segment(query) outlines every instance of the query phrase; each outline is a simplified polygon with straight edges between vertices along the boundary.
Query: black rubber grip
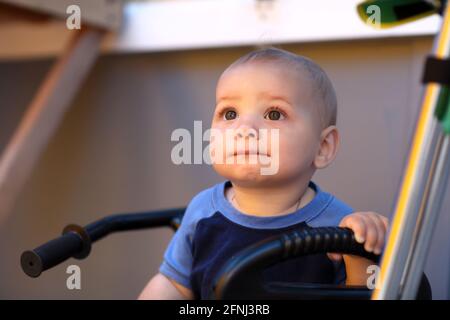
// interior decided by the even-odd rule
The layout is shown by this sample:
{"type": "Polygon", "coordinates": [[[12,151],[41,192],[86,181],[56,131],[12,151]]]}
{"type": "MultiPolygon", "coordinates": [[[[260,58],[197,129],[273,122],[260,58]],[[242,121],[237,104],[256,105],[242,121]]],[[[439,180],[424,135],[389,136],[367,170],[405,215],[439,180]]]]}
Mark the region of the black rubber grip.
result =
{"type": "Polygon", "coordinates": [[[23,252],[21,256],[21,265],[24,272],[31,277],[37,277],[44,271],[55,266],[71,257],[78,257],[82,258],[85,254],[86,249],[85,242],[82,235],[75,231],[70,231],[70,229],[65,231],[63,235],[48,242],[32,250],[23,252]]]}
{"type": "Polygon", "coordinates": [[[21,265],[24,272],[31,277],[38,277],[42,272],[55,266],[71,257],[78,259],[85,259],[89,254],[91,249],[92,243],[114,232],[169,226],[176,232],[181,223],[185,208],[176,208],[163,210],[135,213],[118,214],[107,216],[84,227],[73,224],[66,226],[63,231],[63,236],[50,241],[35,249],[26,251],[21,256],[21,265]]]}
{"type": "Polygon", "coordinates": [[[377,263],[380,257],[371,252],[365,251],[364,246],[356,241],[353,231],[351,229],[338,227],[321,227],[319,228],[304,228],[287,233],[282,235],[279,239],[282,243],[283,247],[282,254],[283,259],[287,259],[307,254],[334,252],[355,255],[367,258],[377,263]]]}

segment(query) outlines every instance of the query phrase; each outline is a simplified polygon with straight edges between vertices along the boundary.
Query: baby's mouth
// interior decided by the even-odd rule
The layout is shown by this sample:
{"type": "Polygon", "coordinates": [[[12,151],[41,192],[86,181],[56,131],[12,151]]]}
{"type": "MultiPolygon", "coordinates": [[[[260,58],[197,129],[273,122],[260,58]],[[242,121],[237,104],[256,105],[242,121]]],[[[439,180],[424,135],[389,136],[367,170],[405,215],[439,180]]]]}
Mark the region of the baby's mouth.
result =
{"type": "Polygon", "coordinates": [[[231,156],[246,155],[259,155],[266,156],[270,157],[270,154],[257,151],[253,150],[237,150],[232,153],[231,156]]]}

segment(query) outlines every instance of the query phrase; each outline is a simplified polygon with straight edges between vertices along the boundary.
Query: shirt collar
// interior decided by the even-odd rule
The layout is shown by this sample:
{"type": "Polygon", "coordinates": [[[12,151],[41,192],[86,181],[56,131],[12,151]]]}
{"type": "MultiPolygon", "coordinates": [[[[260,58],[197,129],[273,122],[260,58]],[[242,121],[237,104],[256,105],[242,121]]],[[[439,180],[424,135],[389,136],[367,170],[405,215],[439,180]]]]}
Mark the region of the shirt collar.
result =
{"type": "Polygon", "coordinates": [[[320,214],[327,206],[332,198],[331,194],[325,192],[320,189],[319,186],[312,181],[309,182],[309,187],[316,191],[315,197],[305,206],[291,213],[278,216],[256,216],[243,213],[236,209],[225,197],[225,188],[231,185],[231,182],[228,180],[221,183],[219,183],[214,187],[213,198],[213,205],[215,210],[219,211],[228,219],[236,223],[250,228],[263,229],[271,229],[287,227],[298,223],[310,221],[320,214]]]}

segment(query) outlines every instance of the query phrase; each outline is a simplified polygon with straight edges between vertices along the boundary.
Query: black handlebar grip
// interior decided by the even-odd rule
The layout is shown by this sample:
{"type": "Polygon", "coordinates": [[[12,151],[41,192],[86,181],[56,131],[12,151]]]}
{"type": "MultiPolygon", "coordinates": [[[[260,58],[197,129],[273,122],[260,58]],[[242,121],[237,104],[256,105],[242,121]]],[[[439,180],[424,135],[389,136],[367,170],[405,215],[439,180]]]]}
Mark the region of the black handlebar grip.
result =
{"type": "Polygon", "coordinates": [[[294,257],[305,254],[332,252],[357,255],[368,259],[378,263],[380,259],[380,255],[377,255],[364,249],[364,245],[357,242],[353,231],[349,228],[333,227],[321,227],[317,228],[305,228],[298,230],[291,231],[290,233],[284,234],[279,238],[283,244],[283,251],[282,255],[284,259],[294,257]]]}
{"type": "Polygon", "coordinates": [[[80,259],[84,258],[89,254],[91,245],[89,237],[84,228],[76,225],[69,225],[63,230],[63,235],[48,242],[34,249],[23,252],[21,256],[21,265],[24,272],[31,277],[37,277],[44,271],[72,257],[80,259]]]}

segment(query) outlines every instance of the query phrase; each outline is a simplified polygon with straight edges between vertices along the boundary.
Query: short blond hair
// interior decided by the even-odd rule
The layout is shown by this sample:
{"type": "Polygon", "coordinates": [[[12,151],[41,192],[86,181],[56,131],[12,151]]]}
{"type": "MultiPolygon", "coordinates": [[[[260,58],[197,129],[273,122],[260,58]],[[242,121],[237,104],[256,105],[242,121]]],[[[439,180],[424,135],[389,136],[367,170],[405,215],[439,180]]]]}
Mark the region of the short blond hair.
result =
{"type": "Polygon", "coordinates": [[[313,89],[313,94],[319,105],[322,124],[324,128],[332,125],[336,125],[337,117],[337,97],[332,83],[325,71],[316,63],[312,60],[304,56],[298,55],[282,49],[271,47],[253,51],[241,57],[232,63],[227,69],[227,70],[246,63],[259,61],[280,62],[294,67],[304,73],[306,71],[308,77],[311,81],[313,89]]]}

